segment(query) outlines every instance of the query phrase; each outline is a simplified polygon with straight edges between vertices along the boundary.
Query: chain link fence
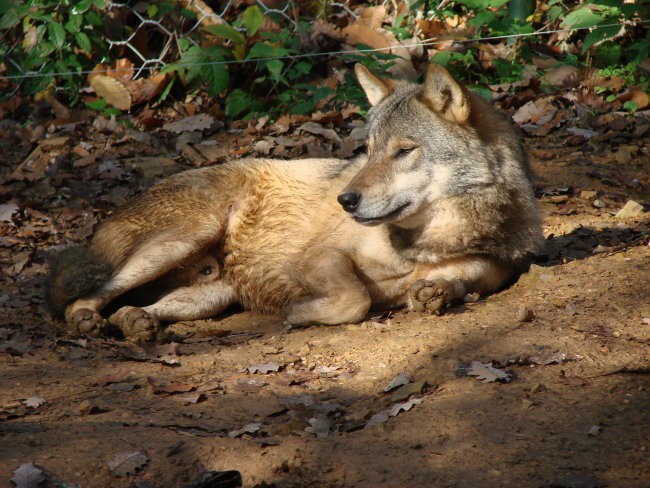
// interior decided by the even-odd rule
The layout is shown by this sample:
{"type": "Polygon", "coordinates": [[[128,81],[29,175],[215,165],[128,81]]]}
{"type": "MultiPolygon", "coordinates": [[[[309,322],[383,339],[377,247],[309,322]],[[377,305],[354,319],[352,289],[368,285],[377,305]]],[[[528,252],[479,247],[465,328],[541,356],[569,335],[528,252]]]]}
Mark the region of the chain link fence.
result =
{"type": "MultiPolygon", "coordinates": [[[[184,46],[198,46],[200,37],[199,32],[202,27],[232,22],[241,11],[252,4],[257,5],[264,17],[294,32],[298,27],[298,14],[306,2],[275,0],[255,0],[254,3],[232,0],[217,2],[205,2],[201,0],[173,0],[166,3],[159,3],[140,1],[114,2],[108,1],[102,14],[108,24],[118,24],[122,27],[119,34],[113,35],[109,32],[105,40],[108,47],[104,53],[100,53],[102,62],[108,62],[123,57],[130,57],[136,64],[135,78],[141,77],[153,70],[159,69],[169,63],[177,61],[184,46]],[[162,8],[165,6],[173,6],[174,8],[162,8]]],[[[46,59],[37,67],[25,68],[14,54],[24,40],[14,39],[11,46],[5,44],[3,64],[11,67],[14,74],[9,77],[15,80],[14,92],[24,79],[41,75],[48,64],[46,59]]],[[[356,19],[355,6],[348,0],[323,3],[324,7],[317,17],[329,16],[356,19]]],[[[388,9],[394,3],[389,0],[383,0],[375,5],[385,5],[388,9]]],[[[62,73],[50,73],[54,76],[62,73]]]]}

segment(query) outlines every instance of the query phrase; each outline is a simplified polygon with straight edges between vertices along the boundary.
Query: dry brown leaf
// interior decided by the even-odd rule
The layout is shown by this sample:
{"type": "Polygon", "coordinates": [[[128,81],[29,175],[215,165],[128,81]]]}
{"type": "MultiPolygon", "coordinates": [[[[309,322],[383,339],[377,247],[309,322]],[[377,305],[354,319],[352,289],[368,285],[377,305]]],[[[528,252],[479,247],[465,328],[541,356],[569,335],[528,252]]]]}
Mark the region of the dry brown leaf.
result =
{"type": "Polygon", "coordinates": [[[147,78],[142,78],[137,80],[133,80],[126,84],[126,86],[132,97],[132,104],[137,104],[151,100],[159,95],[164,89],[169,81],[169,76],[165,73],[153,75],[147,78]]]}
{"type": "Polygon", "coordinates": [[[166,124],[163,127],[165,130],[179,134],[185,132],[190,132],[208,129],[214,121],[214,117],[208,114],[200,114],[184,118],[177,121],[166,124]]]}
{"type": "Polygon", "coordinates": [[[354,24],[346,27],[343,31],[347,43],[354,46],[360,43],[375,49],[389,48],[389,42],[384,36],[375,30],[365,25],[359,24],[354,24]]]}
{"type": "Polygon", "coordinates": [[[119,477],[123,477],[135,474],[146,465],[150,461],[145,451],[136,451],[134,452],[125,452],[117,454],[110,460],[106,462],[112,475],[119,477]]]}
{"type": "Polygon", "coordinates": [[[113,70],[109,69],[106,75],[114,78],[126,85],[133,79],[134,73],[134,65],[128,58],[118,59],[115,63],[115,69],[113,70]]]}
{"type": "Polygon", "coordinates": [[[549,98],[545,98],[537,100],[530,101],[518,109],[512,117],[515,122],[520,125],[527,123],[532,123],[542,125],[551,120],[557,111],[549,98]]]}
{"type": "Polygon", "coordinates": [[[168,384],[161,384],[157,383],[157,380],[152,377],[147,377],[147,381],[153,393],[167,393],[171,394],[178,393],[186,393],[194,390],[195,386],[177,382],[173,382],[168,384]]]}
{"type": "Polygon", "coordinates": [[[91,85],[99,96],[105,99],[108,104],[120,110],[130,110],[132,103],[132,98],[130,93],[123,83],[116,79],[105,75],[98,74],[93,77],[90,82],[91,85]]]}
{"type": "Polygon", "coordinates": [[[563,65],[549,70],[542,76],[542,81],[546,84],[558,87],[569,87],[577,85],[583,75],[582,70],[576,67],[568,65],[563,65]]]}
{"type": "Polygon", "coordinates": [[[385,7],[381,5],[377,6],[365,8],[361,14],[357,22],[372,29],[379,29],[382,25],[387,13],[385,7]]]}
{"type": "Polygon", "coordinates": [[[42,473],[42,470],[31,463],[25,463],[13,471],[14,477],[10,479],[16,486],[16,488],[37,488],[45,479],[42,473]]]}

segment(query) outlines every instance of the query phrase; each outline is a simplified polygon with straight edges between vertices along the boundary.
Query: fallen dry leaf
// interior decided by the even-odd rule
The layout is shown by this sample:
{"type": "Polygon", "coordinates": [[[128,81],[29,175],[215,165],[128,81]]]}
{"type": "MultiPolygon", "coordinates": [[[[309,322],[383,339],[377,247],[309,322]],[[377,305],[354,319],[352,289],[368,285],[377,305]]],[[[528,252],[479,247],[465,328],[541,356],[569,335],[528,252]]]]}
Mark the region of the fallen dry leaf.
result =
{"type": "Polygon", "coordinates": [[[524,305],[520,305],[517,311],[517,322],[529,322],[533,320],[536,316],[535,312],[529,308],[524,305]]]}
{"type": "Polygon", "coordinates": [[[201,131],[210,128],[215,118],[208,114],[200,114],[192,116],[183,118],[183,119],[163,125],[163,129],[179,134],[186,132],[201,131]]]}
{"type": "Polygon", "coordinates": [[[399,388],[394,393],[391,397],[391,401],[398,402],[406,400],[413,395],[422,393],[426,385],[426,381],[418,381],[418,382],[406,384],[399,388]]]}
{"type": "Polygon", "coordinates": [[[322,125],[315,122],[307,122],[299,126],[297,130],[312,133],[310,134],[320,135],[334,142],[341,143],[342,141],[339,135],[332,129],[328,129],[323,127],[322,125]]]}
{"type": "Polygon", "coordinates": [[[641,216],[644,212],[644,206],[632,200],[630,200],[616,213],[615,218],[620,219],[632,218],[641,216]]]}
{"type": "Polygon", "coordinates": [[[120,110],[130,110],[132,103],[132,98],[130,93],[124,84],[117,79],[101,74],[97,74],[90,80],[90,84],[98,95],[105,100],[110,105],[120,110]]]}
{"type": "Polygon", "coordinates": [[[41,406],[46,403],[45,399],[41,397],[32,397],[28,398],[22,403],[29,408],[37,408],[41,406]]]}
{"type": "Polygon", "coordinates": [[[145,451],[135,451],[133,452],[125,452],[117,454],[110,460],[107,463],[111,474],[117,477],[123,477],[136,474],[141,469],[150,461],[145,451]]]}
{"type": "Polygon", "coordinates": [[[117,383],[122,382],[128,379],[133,373],[125,369],[120,369],[113,373],[106,375],[100,376],[94,383],[99,386],[104,386],[108,385],[112,383],[117,383]]]}
{"type": "Polygon", "coordinates": [[[390,417],[394,417],[402,412],[406,412],[410,410],[416,405],[420,404],[425,398],[416,398],[403,403],[399,403],[395,405],[389,409],[379,413],[372,416],[365,425],[364,428],[368,428],[378,424],[385,423],[390,417]]]}
{"type": "Polygon", "coordinates": [[[493,367],[491,362],[489,363],[482,363],[478,361],[472,361],[467,374],[471,376],[477,376],[477,379],[483,380],[484,383],[498,381],[507,383],[512,379],[510,374],[502,370],[493,367]]]}
{"type": "Polygon", "coordinates": [[[271,372],[275,372],[279,371],[280,367],[277,363],[271,362],[267,363],[263,363],[250,366],[245,369],[249,372],[254,373],[267,374],[271,372]]]}
{"type": "Polygon", "coordinates": [[[13,216],[18,213],[19,207],[15,200],[12,200],[0,205],[0,222],[7,222],[13,224],[12,219],[13,216]]]}
{"type": "Polygon", "coordinates": [[[328,436],[332,428],[332,422],[330,418],[323,414],[319,414],[314,417],[309,419],[309,426],[304,429],[306,432],[314,435],[318,438],[320,438],[328,436]]]}
{"type": "Polygon", "coordinates": [[[184,393],[192,391],[196,388],[195,386],[182,383],[178,382],[172,382],[168,384],[164,384],[158,383],[156,379],[152,377],[147,377],[147,382],[151,389],[153,393],[157,394],[160,393],[166,393],[171,394],[180,393],[184,393]]]}
{"type": "Polygon", "coordinates": [[[252,434],[260,430],[261,424],[256,422],[255,422],[244,425],[242,428],[231,431],[227,434],[229,438],[236,438],[246,433],[248,434],[252,434]]]}
{"type": "Polygon", "coordinates": [[[43,475],[42,470],[31,463],[25,463],[13,471],[14,476],[10,479],[16,486],[16,488],[36,488],[46,479],[43,475]]]}
{"type": "Polygon", "coordinates": [[[408,384],[411,380],[411,375],[407,372],[403,372],[392,379],[390,383],[382,390],[385,392],[389,392],[401,386],[408,384]]]}

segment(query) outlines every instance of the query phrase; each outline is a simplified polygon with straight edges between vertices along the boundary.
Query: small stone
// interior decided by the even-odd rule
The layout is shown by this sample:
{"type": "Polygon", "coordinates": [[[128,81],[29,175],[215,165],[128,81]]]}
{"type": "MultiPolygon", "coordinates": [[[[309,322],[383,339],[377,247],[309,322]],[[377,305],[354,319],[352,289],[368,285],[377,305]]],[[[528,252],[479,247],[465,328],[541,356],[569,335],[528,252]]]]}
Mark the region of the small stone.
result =
{"type": "Polygon", "coordinates": [[[584,190],[580,192],[580,198],[583,199],[592,199],[596,197],[597,196],[597,192],[596,191],[588,190],[584,190]]]}
{"type": "Polygon", "coordinates": [[[592,203],[592,205],[596,208],[604,208],[607,206],[606,204],[603,200],[596,198],[592,203]]]}
{"type": "Polygon", "coordinates": [[[629,200],[624,207],[619,210],[615,216],[615,218],[621,219],[628,218],[637,217],[643,214],[644,210],[644,206],[632,200],[629,200]]]}
{"type": "Polygon", "coordinates": [[[602,428],[601,427],[597,425],[592,425],[587,432],[588,435],[594,437],[598,436],[601,432],[602,428]]]}
{"type": "Polygon", "coordinates": [[[520,322],[529,322],[533,320],[536,316],[533,310],[523,305],[520,305],[517,311],[517,320],[520,322]]]}
{"type": "Polygon", "coordinates": [[[576,305],[572,302],[568,302],[566,306],[566,310],[569,315],[574,316],[580,314],[580,311],[576,305]]]}
{"type": "Polygon", "coordinates": [[[568,202],[569,198],[568,195],[553,195],[546,197],[542,200],[550,203],[559,204],[568,202]]]}
{"type": "Polygon", "coordinates": [[[531,400],[527,398],[524,398],[522,401],[522,407],[525,409],[529,409],[533,407],[534,406],[534,402],[531,400]]]}
{"type": "Polygon", "coordinates": [[[621,146],[617,151],[615,155],[616,160],[621,164],[625,164],[629,163],[632,159],[632,155],[630,150],[628,146],[621,146]]]}
{"type": "Polygon", "coordinates": [[[530,388],[530,394],[532,395],[546,390],[546,386],[544,384],[540,383],[534,383],[530,388]]]}
{"type": "Polygon", "coordinates": [[[472,293],[470,294],[466,294],[463,300],[466,303],[474,303],[478,302],[480,298],[480,294],[476,293],[472,293]]]}

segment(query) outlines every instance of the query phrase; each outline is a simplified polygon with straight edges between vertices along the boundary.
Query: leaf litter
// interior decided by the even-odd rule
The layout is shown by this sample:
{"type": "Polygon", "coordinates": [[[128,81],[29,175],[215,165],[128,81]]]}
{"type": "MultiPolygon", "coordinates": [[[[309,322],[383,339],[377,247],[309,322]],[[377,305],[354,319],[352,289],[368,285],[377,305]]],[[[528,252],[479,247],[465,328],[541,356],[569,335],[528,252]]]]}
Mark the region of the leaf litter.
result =
{"type": "Polygon", "coordinates": [[[13,471],[14,476],[10,479],[16,486],[16,488],[37,488],[45,479],[42,469],[36,466],[32,463],[25,463],[13,471]]]}
{"type": "Polygon", "coordinates": [[[149,457],[145,451],[131,451],[115,454],[107,463],[111,474],[117,477],[124,477],[136,474],[139,471],[149,463],[149,457]]]}

